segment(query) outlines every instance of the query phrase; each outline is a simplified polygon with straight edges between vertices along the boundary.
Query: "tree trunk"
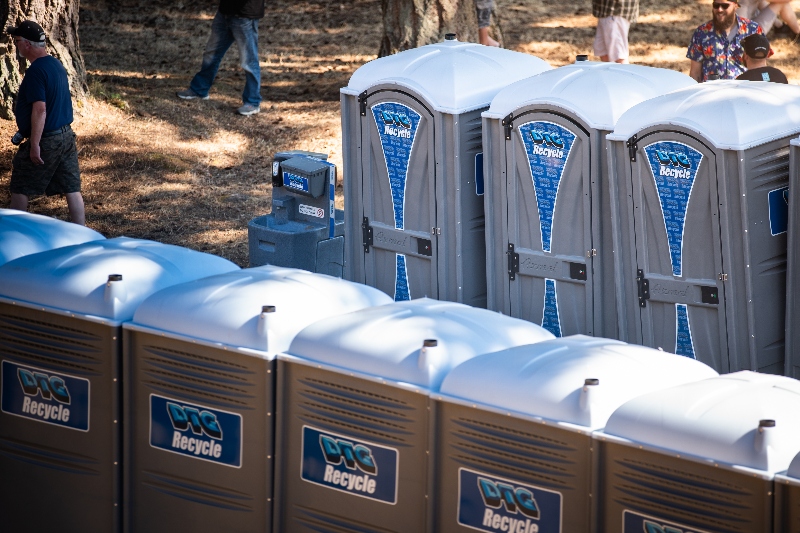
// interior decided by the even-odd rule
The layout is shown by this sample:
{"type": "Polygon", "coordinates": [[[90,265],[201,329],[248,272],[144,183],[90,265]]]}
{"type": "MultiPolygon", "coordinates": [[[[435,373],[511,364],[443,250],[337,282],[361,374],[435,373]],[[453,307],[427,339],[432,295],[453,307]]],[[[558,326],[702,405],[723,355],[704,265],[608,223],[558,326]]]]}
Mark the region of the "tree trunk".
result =
{"type": "MultiPolygon", "coordinates": [[[[382,0],[382,7],[384,32],[379,53],[380,57],[392,54],[404,50],[442,41],[446,33],[455,33],[459,41],[478,42],[478,23],[474,0],[382,0]]],[[[496,11],[493,8],[490,30],[490,34],[503,45],[502,33],[496,11]]]]}
{"type": "Polygon", "coordinates": [[[35,20],[43,27],[47,36],[47,48],[49,53],[61,61],[67,71],[73,98],[79,104],[87,95],[86,73],[78,38],[79,0],[0,0],[0,27],[2,31],[0,37],[0,118],[13,119],[13,100],[18,90],[27,62],[17,58],[12,37],[5,32],[5,27],[17,25],[24,20],[35,20]]]}

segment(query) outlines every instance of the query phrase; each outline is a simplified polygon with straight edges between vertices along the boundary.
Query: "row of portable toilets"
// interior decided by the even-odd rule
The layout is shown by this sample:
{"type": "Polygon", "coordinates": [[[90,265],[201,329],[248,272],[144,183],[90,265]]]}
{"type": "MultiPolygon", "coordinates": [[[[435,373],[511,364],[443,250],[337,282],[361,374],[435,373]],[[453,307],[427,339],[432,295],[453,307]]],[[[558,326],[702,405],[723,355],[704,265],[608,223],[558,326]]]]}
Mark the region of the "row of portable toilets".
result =
{"type": "Polygon", "coordinates": [[[684,533],[800,533],[800,382],[791,378],[744,371],[720,376],[712,367],[690,358],[615,340],[578,335],[561,338],[530,322],[462,304],[425,299],[397,302],[376,288],[302,270],[267,266],[242,270],[225,259],[171,245],[128,238],[107,239],[82,227],[16,211],[0,210],[0,509],[3,531],[158,532],[343,532],[684,533]]]}
{"type": "Polygon", "coordinates": [[[800,238],[789,212],[789,175],[799,177],[800,134],[800,87],[773,83],[727,81],[699,84],[680,72],[643,66],[581,61],[555,69],[534,56],[450,40],[375,60],[359,68],[341,91],[345,206],[345,278],[379,288],[398,301],[426,296],[483,307],[539,324],[558,337],[584,333],[662,349],[702,361],[722,373],[746,370],[800,377],[800,327],[787,327],[798,320],[797,300],[785,298],[800,282],[800,238]]]}

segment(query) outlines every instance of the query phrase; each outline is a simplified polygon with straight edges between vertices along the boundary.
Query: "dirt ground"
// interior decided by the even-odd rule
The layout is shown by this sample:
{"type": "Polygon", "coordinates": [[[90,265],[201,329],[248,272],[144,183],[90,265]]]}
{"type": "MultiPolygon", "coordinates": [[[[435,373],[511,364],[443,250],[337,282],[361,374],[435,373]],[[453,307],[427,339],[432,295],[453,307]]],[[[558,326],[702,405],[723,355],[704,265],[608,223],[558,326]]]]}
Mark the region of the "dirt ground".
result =
{"type": "MultiPolygon", "coordinates": [[[[235,49],[227,55],[208,101],[180,101],[173,94],[187,85],[199,65],[217,2],[213,0],[81,0],[80,36],[92,97],[75,111],[88,225],[109,237],[126,236],[156,240],[221,255],[243,266],[248,266],[247,221],[271,210],[271,155],[280,150],[301,149],[328,153],[342,174],[339,90],[359,66],[376,57],[381,35],[381,0],[267,0],[267,14],[260,26],[260,49],[262,72],[262,113],[247,118],[235,115],[244,81],[235,49]]],[[[588,0],[496,0],[506,48],[536,55],[557,66],[572,62],[576,54],[591,54],[595,23],[588,0]]],[[[694,28],[710,18],[710,0],[641,0],[641,18],[630,30],[631,62],[687,72],[686,47],[694,28]]],[[[771,63],[784,71],[792,84],[800,82],[800,44],[775,38],[771,63]]],[[[0,142],[0,206],[8,206],[8,185],[13,145],[0,142]]],[[[63,198],[34,198],[30,211],[67,219],[63,198]]],[[[0,138],[10,138],[16,128],[12,121],[0,121],[0,138]]],[[[794,0],[795,10],[800,12],[800,0],[794,0]]]]}

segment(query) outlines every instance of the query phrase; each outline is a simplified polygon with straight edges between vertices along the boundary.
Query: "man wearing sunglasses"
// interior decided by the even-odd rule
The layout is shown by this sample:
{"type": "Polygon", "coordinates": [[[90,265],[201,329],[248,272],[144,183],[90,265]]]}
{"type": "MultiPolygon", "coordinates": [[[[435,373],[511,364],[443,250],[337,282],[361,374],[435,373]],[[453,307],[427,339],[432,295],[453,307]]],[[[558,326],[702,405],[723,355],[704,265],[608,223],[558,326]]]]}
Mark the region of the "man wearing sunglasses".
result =
{"type": "Polygon", "coordinates": [[[699,82],[720,79],[734,79],[745,71],[743,56],[742,40],[750,34],[763,34],[762,28],[755,22],[737,15],[738,1],[719,1],[715,0],[712,4],[712,20],[698,27],[693,34],[686,56],[691,62],[689,75],[699,82]]]}

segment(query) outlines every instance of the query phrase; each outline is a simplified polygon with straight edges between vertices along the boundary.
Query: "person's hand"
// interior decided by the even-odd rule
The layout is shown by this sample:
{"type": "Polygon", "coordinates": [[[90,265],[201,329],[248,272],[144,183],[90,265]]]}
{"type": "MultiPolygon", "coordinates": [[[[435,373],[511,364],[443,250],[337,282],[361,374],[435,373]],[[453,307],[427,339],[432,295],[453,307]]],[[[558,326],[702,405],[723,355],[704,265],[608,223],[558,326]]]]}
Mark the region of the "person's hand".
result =
{"type": "Polygon", "coordinates": [[[30,148],[30,158],[32,162],[36,165],[42,165],[45,163],[41,157],[40,150],[40,145],[31,143],[30,148]]]}

